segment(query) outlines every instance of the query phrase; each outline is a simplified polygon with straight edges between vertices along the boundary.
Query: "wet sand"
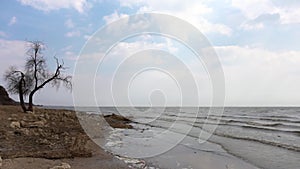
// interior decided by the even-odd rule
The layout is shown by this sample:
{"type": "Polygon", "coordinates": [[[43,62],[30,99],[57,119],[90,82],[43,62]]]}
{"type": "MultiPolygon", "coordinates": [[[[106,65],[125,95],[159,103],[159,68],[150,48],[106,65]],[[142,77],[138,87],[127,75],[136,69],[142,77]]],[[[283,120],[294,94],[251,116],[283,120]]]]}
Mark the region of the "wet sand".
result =
{"type": "Polygon", "coordinates": [[[160,168],[180,169],[184,168],[189,169],[258,169],[257,167],[243,160],[231,155],[226,152],[223,148],[216,144],[208,142],[201,144],[198,143],[197,139],[187,136],[181,143],[169,151],[165,153],[158,156],[147,159],[145,160],[150,164],[156,166],[160,168]]]}

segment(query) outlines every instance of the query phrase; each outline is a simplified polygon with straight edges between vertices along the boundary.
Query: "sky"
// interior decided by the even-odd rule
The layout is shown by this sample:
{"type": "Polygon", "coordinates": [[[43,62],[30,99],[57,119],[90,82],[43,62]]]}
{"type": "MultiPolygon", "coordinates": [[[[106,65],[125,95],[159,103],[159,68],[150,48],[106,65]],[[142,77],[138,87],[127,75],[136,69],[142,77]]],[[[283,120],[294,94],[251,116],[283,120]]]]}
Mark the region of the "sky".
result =
{"type": "MultiPolygon", "coordinates": [[[[173,0],[160,1],[156,0],[115,0],[62,0],[58,1],[48,0],[7,0],[1,2],[0,9],[0,71],[1,75],[0,85],[6,85],[2,75],[10,65],[15,65],[21,69],[26,57],[27,41],[34,40],[42,40],[48,48],[44,53],[51,72],[55,63],[52,56],[62,58],[69,69],[64,73],[72,75],[77,70],[76,65],[83,60],[96,63],[103,59],[103,63],[97,67],[96,73],[91,71],[86,74],[76,74],[74,79],[81,79],[75,86],[77,91],[70,92],[63,88],[57,89],[49,86],[38,92],[34,99],[36,104],[51,105],[73,105],[74,92],[82,98],[77,101],[84,105],[91,105],[95,102],[99,105],[126,105],[128,100],[134,105],[179,105],[184,101],[193,103],[193,97],[184,98],[181,92],[193,93],[196,89],[200,105],[210,105],[213,93],[210,76],[207,72],[205,64],[201,63],[194,54],[180,42],[162,35],[143,35],[126,39],[116,44],[104,59],[100,57],[100,53],[85,54],[86,45],[97,32],[106,25],[135,14],[141,14],[151,12],[166,14],[177,17],[195,26],[207,39],[217,54],[224,74],[225,90],[225,106],[300,106],[300,1],[296,0],[193,0],[189,1],[173,0]],[[93,85],[94,95],[89,95],[84,87],[90,74],[94,79],[93,85]],[[167,69],[169,71],[151,70],[146,70],[139,73],[136,68],[144,67],[150,64],[167,69]],[[184,70],[190,71],[194,80],[195,86],[191,87],[180,82],[186,81],[188,75],[184,74],[184,70]],[[143,53],[142,50],[153,49],[168,52],[173,56],[153,52],[143,53]],[[137,74],[125,75],[127,71],[136,71],[137,74]],[[185,65],[188,69],[180,68],[185,65]]],[[[106,35],[106,39],[110,37],[117,29],[106,35]]],[[[145,26],[140,22],[139,27],[145,26]]],[[[17,100],[17,96],[11,95],[17,100]]]]}

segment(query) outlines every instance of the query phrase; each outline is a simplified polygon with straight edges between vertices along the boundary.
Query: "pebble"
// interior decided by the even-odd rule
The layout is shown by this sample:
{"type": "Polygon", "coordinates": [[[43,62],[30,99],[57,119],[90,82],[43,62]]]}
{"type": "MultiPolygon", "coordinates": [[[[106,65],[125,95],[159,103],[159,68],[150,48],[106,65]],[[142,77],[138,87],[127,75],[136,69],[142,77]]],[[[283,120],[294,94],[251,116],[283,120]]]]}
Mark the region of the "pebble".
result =
{"type": "Polygon", "coordinates": [[[10,127],[15,129],[16,128],[20,128],[21,127],[20,122],[14,121],[12,123],[11,121],[10,127]]]}
{"type": "Polygon", "coordinates": [[[49,169],[71,169],[71,166],[67,163],[63,163],[59,166],[55,166],[49,169]]]}

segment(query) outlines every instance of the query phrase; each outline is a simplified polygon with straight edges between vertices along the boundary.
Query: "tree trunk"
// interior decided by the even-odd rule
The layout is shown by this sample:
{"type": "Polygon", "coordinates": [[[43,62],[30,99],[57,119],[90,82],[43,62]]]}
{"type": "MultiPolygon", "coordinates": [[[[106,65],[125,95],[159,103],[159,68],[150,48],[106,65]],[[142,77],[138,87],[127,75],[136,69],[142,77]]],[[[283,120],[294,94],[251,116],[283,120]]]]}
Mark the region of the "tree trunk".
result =
{"type": "Polygon", "coordinates": [[[20,105],[22,108],[23,112],[26,112],[27,111],[24,101],[23,96],[20,92],[19,97],[20,101],[20,105]]]}
{"type": "Polygon", "coordinates": [[[19,87],[18,91],[19,89],[19,97],[20,105],[24,113],[25,112],[27,111],[24,100],[23,95],[23,88],[22,88],[24,80],[24,75],[22,74],[21,80],[19,82],[18,89],[19,87]]]}
{"type": "Polygon", "coordinates": [[[54,76],[50,78],[45,81],[40,85],[31,91],[29,95],[29,101],[27,111],[33,111],[33,97],[36,92],[42,88],[47,84],[53,80],[57,77],[56,73],[54,76]]]}
{"type": "MultiPolygon", "coordinates": [[[[26,112],[27,111],[23,97],[23,95],[20,91],[19,94],[20,105],[22,108],[23,112],[26,112]]],[[[19,89],[20,89],[20,88],[19,87],[19,89]]]]}
{"type": "Polygon", "coordinates": [[[33,98],[35,91],[32,91],[29,95],[29,101],[27,111],[33,111],[33,98]]]}

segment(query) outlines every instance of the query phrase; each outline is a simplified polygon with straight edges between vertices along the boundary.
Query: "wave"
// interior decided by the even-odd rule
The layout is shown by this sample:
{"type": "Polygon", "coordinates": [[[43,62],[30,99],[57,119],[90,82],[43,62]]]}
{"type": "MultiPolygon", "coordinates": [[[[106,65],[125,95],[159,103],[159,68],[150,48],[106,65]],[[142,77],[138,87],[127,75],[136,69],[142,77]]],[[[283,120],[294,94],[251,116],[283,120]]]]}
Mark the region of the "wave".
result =
{"type": "MultiPolygon", "coordinates": [[[[218,120],[222,120],[230,122],[235,122],[246,123],[250,121],[251,120],[256,120],[265,122],[266,123],[261,123],[261,125],[266,124],[264,125],[269,125],[268,122],[276,122],[284,124],[282,123],[300,124],[300,120],[295,118],[289,119],[284,119],[277,117],[269,118],[271,117],[265,117],[247,116],[239,116],[241,115],[233,116],[224,115],[222,116],[215,115],[199,116],[192,116],[184,115],[180,114],[180,116],[177,114],[164,114],[163,113],[162,118],[172,117],[173,118],[180,118],[193,119],[197,118],[198,119],[205,119],[218,120]]],[[[144,117],[147,118],[154,118],[152,117],[144,117]]],[[[300,125],[297,126],[300,127],[300,125]]],[[[275,123],[274,125],[276,125],[275,123]]]]}
{"type": "Polygon", "coordinates": [[[293,130],[287,129],[289,130],[281,129],[269,128],[254,126],[250,126],[251,125],[247,126],[242,126],[240,127],[247,128],[255,129],[264,130],[272,131],[287,132],[292,133],[298,136],[300,135],[300,131],[298,130],[293,130]]]}
{"type": "Polygon", "coordinates": [[[300,136],[300,132],[299,130],[295,130],[280,128],[275,128],[271,126],[269,128],[268,126],[262,127],[258,126],[244,125],[235,124],[219,123],[202,122],[195,122],[194,127],[200,127],[202,126],[196,124],[200,124],[204,125],[202,124],[216,125],[220,126],[237,127],[246,128],[258,130],[262,130],[266,131],[275,132],[290,133],[296,135],[296,136],[300,136]]]}
{"type": "Polygon", "coordinates": [[[264,144],[270,145],[278,147],[283,148],[294,151],[299,152],[300,152],[300,147],[293,145],[286,144],[277,142],[273,142],[268,140],[263,140],[254,138],[246,137],[241,137],[237,136],[227,135],[220,133],[214,133],[215,135],[223,137],[235,139],[242,140],[253,141],[258,142],[264,144]]]}
{"type": "MultiPolygon", "coordinates": [[[[232,115],[224,115],[222,116],[221,117],[223,119],[237,119],[242,120],[240,119],[249,120],[256,120],[273,121],[278,121],[287,122],[296,123],[300,123],[300,119],[293,117],[291,117],[283,116],[287,118],[282,118],[278,116],[272,116],[274,117],[268,116],[248,116],[232,115]]],[[[214,115],[209,115],[212,117],[214,117],[214,115]]],[[[219,118],[220,118],[220,116],[215,116],[219,118]]]]}
{"type": "MultiPolygon", "coordinates": [[[[300,152],[300,147],[295,145],[286,144],[284,143],[278,142],[267,140],[263,140],[261,139],[248,137],[236,136],[225,134],[218,132],[214,132],[213,135],[234,139],[240,140],[251,141],[258,142],[264,144],[278,147],[293,151],[300,152]]],[[[145,124],[152,127],[153,127],[165,129],[168,129],[168,127],[161,126],[155,125],[151,125],[145,124]]],[[[194,136],[196,135],[187,134],[190,136],[198,138],[200,136],[194,136]]],[[[182,134],[186,134],[184,133],[180,133],[179,131],[171,130],[174,132],[182,134]]],[[[200,128],[205,131],[203,128],[199,127],[200,128]]],[[[299,134],[300,136],[300,132],[296,132],[299,134]]],[[[208,132],[207,130],[206,132],[208,132]]]]}
{"type": "MultiPolygon", "coordinates": [[[[224,126],[237,127],[250,128],[258,130],[262,130],[274,132],[274,131],[279,132],[286,132],[290,133],[295,134],[299,137],[300,127],[300,126],[286,124],[278,122],[274,123],[269,123],[257,122],[249,121],[231,120],[227,120],[221,119],[221,120],[213,118],[209,118],[205,119],[204,118],[195,120],[190,120],[190,118],[185,117],[181,117],[175,118],[172,116],[167,116],[163,117],[160,117],[156,119],[150,124],[156,124],[162,122],[169,122],[171,123],[176,121],[178,122],[182,122],[186,124],[192,125],[195,127],[200,127],[204,124],[215,125],[224,126]]],[[[152,117],[147,117],[145,119],[149,119],[152,117]]]]}
{"type": "MultiPolygon", "coordinates": [[[[291,129],[300,130],[300,125],[297,123],[289,123],[288,121],[288,124],[283,122],[278,121],[270,123],[271,122],[259,121],[252,121],[240,120],[226,119],[220,118],[222,119],[213,118],[209,118],[211,117],[206,118],[202,117],[203,118],[197,118],[197,121],[195,122],[201,122],[202,119],[204,124],[204,119],[206,123],[211,122],[216,122],[216,124],[224,123],[223,125],[229,124],[228,125],[233,124],[231,125],[246,126],[252,126],[271,127],[279,127],[287,129],[291,129]],[[234,124],[237,123],[239,124],[234,124]],[[217,123],[218,122],[220,123],[217,123]]],[[[169,122],[176,121],[182,121],[187,123],[190,122],[194,123],[195,119],[190,117],[182,117],[172,118],[176,116],[164,116],[166,117],[161,117],[156,120],[164,120],[169,122]],[[193,120],[188,120],[191,119],[193,120]]]]}

